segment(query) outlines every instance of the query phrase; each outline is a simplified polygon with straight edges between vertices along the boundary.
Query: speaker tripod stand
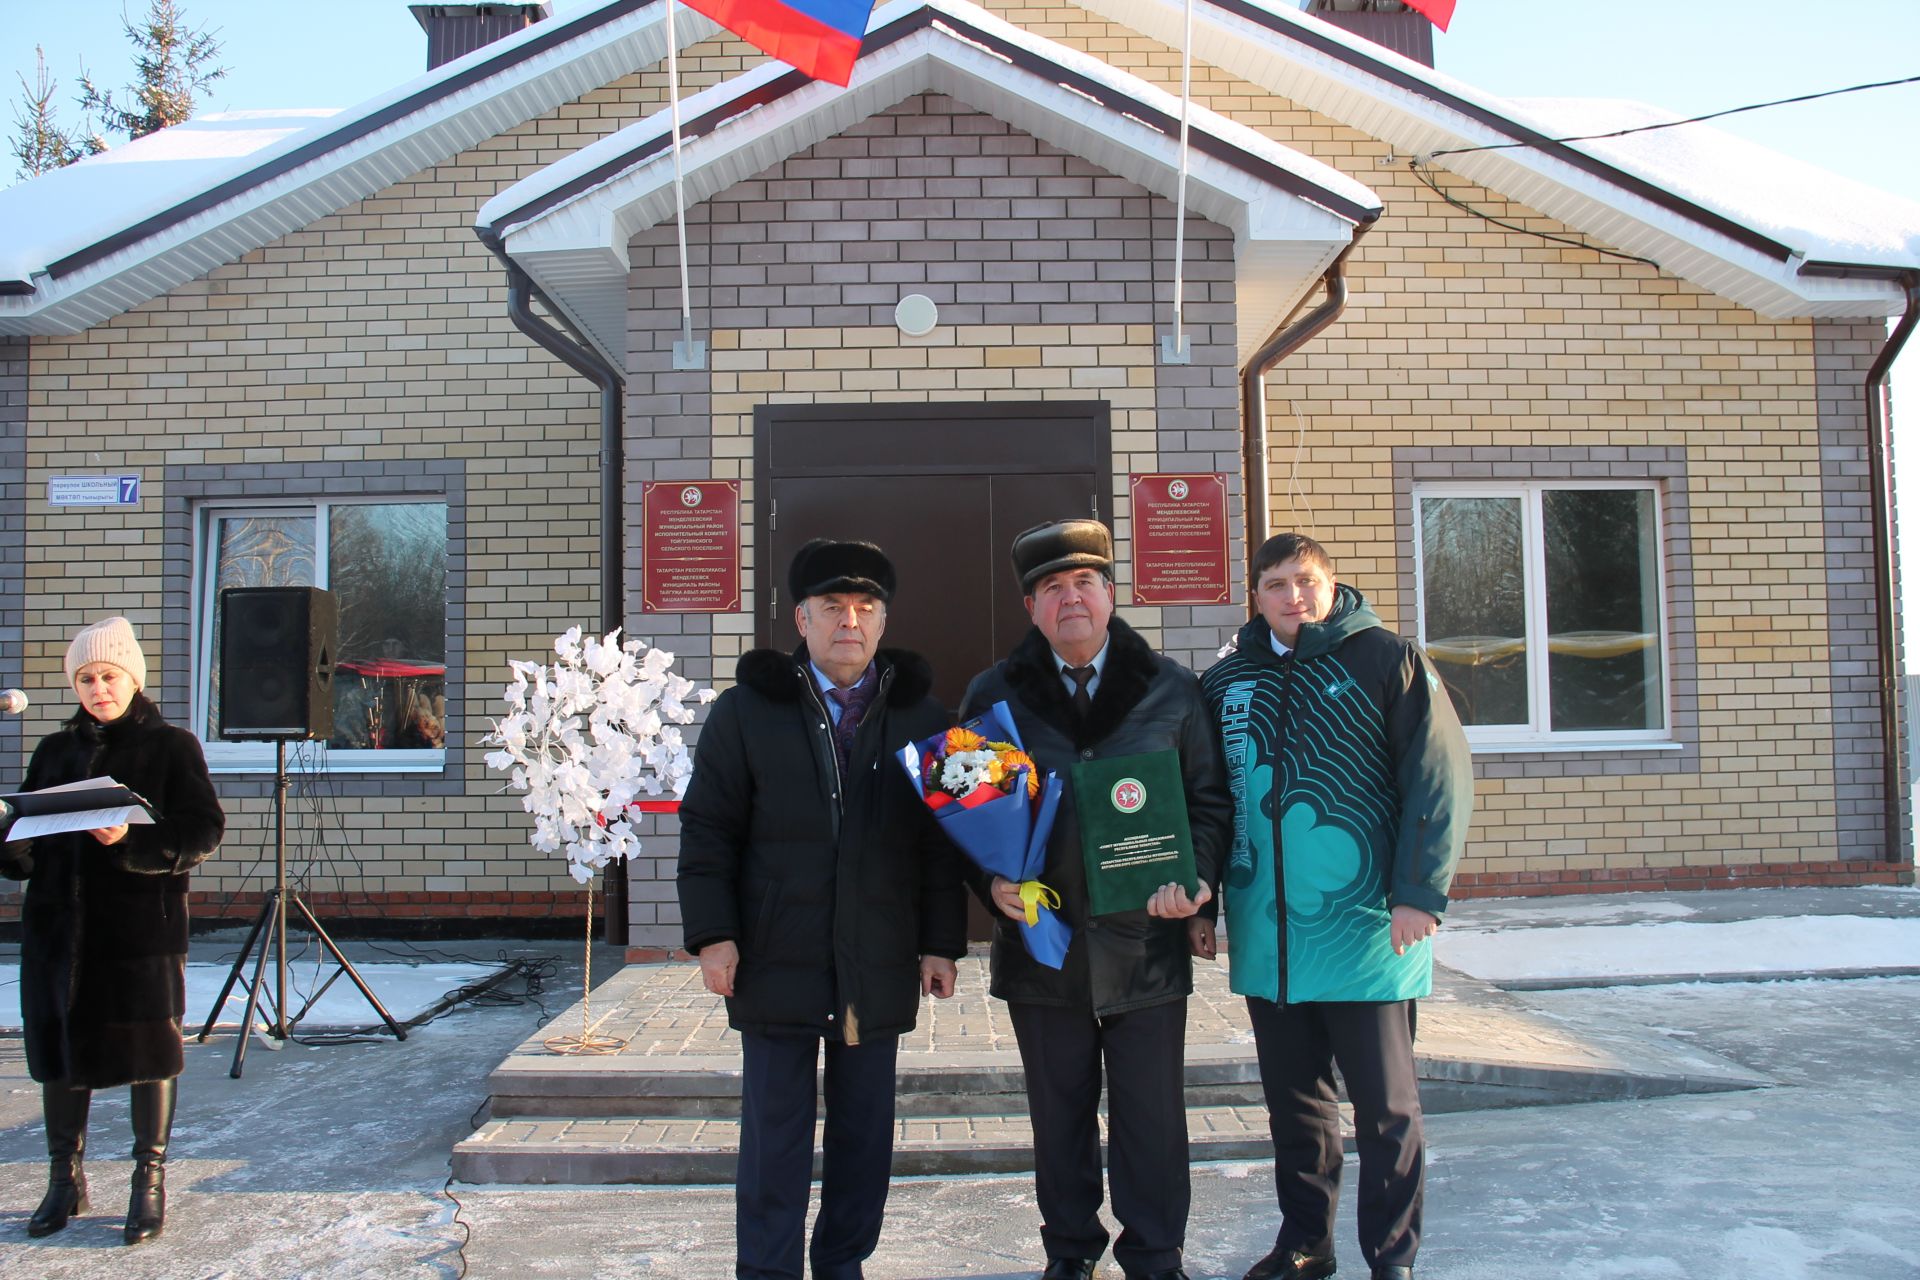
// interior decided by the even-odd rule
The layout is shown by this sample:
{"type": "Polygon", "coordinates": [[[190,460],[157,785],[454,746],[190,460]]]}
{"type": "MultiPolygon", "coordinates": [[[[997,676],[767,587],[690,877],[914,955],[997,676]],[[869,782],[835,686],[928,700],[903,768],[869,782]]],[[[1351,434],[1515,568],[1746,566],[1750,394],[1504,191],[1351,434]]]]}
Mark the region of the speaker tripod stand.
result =
{"type": "Polygon", "coordinates": [[[297,892],[287,887],[285,825],[285,804],[290,785],[285,758],[286,738],[276,738],[274,803],[275,847],[275,882],[260,910],[197,1039],[206,1042],[258,943],[260,948],[254,964],[230,1077],[240,1079],[262,996],[268,950],[275,956],[274,990],[271,994],[272,1019],[265,1033],[282,1047],[298,1023],[339,976],[346,975],[397,1039],[404,1041],[406,1034],[314,916],[297,892]],[[339,968],[297,1014],[288,1018],[287,981],[288,905],[293,906],[339,968]]]}

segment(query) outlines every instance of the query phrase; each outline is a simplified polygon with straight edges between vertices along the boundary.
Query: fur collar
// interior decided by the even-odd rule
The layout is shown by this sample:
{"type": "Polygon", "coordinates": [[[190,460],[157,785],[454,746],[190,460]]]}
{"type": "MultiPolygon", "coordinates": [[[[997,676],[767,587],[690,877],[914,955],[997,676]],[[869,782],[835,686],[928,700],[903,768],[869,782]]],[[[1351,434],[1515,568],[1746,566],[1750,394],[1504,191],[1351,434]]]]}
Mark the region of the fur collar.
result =
{"type": "Polygon", "coordinates": [[[79,709],[65,722],[65,726],[90,745],[115,738],[123,731],[143,726],[164,724],[157,707],[143,692],[136,691],[130,700],[127,710],[115,721],[104,725],[83,708],[79,709]]]}
{"type": "MultiPolygon", "coordinates": [[[[774,702],[785,703],[797,702],[805,686],[801,680],[810,678],[804,645],[790,653],[774,649],[755,649],[741,655],[736,668],[736,681],[774,702]]],[[[890,669],[893,678],[887,689],[886,704],[892,708],[916,705],[931,693],[932,670],[924,658],[910,650],[881,648],[876,655],[876,664],[883,679],[890,669]]]]}
{"type": "Polygon", "coordinates": [[[1109,621],[1109,654],[1085,724],[1078,724],[1053,651],[1039,628],[1032,628],[1010,654],[1005,665],[1006,681],[1027,707],[1070,739],[1078,749],[1102,741],[1118,727],[1145,696],[1158,669],[1158,654],[1126,623],[1116,616],[1109,621]]]}

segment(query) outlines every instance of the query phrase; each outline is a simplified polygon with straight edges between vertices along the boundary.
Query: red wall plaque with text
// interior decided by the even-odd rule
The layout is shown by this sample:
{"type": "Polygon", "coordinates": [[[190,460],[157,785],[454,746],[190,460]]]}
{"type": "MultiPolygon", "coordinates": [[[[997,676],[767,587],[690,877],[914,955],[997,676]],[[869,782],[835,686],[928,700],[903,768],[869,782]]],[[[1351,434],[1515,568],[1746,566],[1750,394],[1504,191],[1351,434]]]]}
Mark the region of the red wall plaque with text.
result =
{"type": "Polygon", "coordinates": [[[643,484],[642,613],[714,613],[738,611],[741,603],[739,481],[654,481],[643,484]]]}
{"type": "Polygon", "coordinates": [[[1230,604],[1227,476],[1216,474],[1134,474],[1129,477],[1133,519],[1134,602],[1142,606],[1230,604]]]}

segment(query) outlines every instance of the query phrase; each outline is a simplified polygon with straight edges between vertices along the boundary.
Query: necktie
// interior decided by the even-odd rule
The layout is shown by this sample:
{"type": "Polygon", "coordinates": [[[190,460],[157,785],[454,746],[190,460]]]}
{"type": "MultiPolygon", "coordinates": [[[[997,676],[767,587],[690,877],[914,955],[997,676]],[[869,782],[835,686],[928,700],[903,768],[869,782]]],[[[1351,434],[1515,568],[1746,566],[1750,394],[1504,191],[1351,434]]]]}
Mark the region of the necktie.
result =
{"type": "Polygon", "coordinates": [[[1076,714],[1083,719],[1089,714],[1091,706],[1091,697],[1089,686],[1096,673],[1092,665],[1084,666],[1068,666],[1065,673],[1073,680],[1075,687],[1071,696],[1076,714]]]}
{"type": "Polygon", "coordinates": [[[857,689],[844,690],[836,687],[828,690],[828,695],[840,710],[838,722],[834,725],[832,734],[837,757],[844,775],[850,767],[850,753],[864,708],[864,701],[856,699],[857,689]]]}

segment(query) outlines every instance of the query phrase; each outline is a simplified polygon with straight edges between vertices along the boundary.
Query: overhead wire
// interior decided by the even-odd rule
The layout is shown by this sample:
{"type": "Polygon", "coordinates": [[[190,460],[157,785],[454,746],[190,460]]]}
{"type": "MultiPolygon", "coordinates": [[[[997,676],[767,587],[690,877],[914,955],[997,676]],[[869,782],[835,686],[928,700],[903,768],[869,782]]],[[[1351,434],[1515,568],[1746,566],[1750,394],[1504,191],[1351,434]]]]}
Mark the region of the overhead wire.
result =
{"type": "Polygon", "coordinates": [[[1446,203],[1488,223],[1524,235],[1585,250],[1619,260],[1635,262],[1661,270],[1660,264],[1651,258],[1609,249],[1583,240],[1529,228],[1485,212],[1443,190],[1431,175],[1431,162],[1442,157],[1612,139],[1710,121],[1742,113],[1878,89],[1920,83],[1920,75],[1865,83],[1738,106],[1677,119],[1594,133],[1569,135],[1555,138],[1511,141],[1435,150],[1408,160],[1409,171],[1424,185],[1446,203]]]}
{"type": "Polygon", "coordinates": [[[1920,82],[1920,75],[1873,82],[1739,106],[1676,120],[1629,127],[1611,131],[1534,141],[1526,140],[1437,150],[1426,154],[1429,160],[1443,156],[1608,139],[1709,121],[1733,115],[1779,106],[1797,104],[1847,94],[1920,82]]]}
{"type": "Polygon", "coordinates": [[[1568,236],[1541,231],[1495,216],[1473,206],[1445,191],[1431,178],[1417,158],[1409,158],[1408,168],[1418,180],[1446,203],[1488,223],[1518,233],[1584,250],[1612,258],[1644,264],[1659,270],[1663,269],[1658,262],[1649,258],[1611,249],[1568,236]]]}

